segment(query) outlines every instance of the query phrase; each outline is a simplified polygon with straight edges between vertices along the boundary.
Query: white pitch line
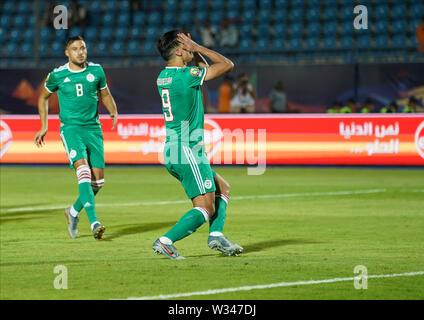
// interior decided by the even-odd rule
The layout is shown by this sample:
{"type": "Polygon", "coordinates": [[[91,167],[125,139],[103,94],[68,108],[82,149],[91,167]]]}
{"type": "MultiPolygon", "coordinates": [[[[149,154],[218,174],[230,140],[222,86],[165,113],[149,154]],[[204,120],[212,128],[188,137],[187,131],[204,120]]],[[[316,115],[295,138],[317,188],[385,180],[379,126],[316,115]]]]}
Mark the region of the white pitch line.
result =
{"type": "Polygon", "coordinates": [[[350,195],[359,194],[380,193],[388,191],[385,189],[370,189],[368,190],[345,191],[325,192],[319,192],[303,193],[281,194],[258,195],[242,196],[231,197],[230,200],[237,200],[254,199],[277,198],[295,197],[304,196],[318,196],[331,195],[329,196],[338,195],[350,195]]]}
{"type": "MultiPolygon", "coordinates": [[[[317,280],[302,281],[292,282],[282,282],[269,284],[248,286],[235,287],[231,288],[215,289],[203,291],[180,293],[163,295],[163,294],[154,296],[134,297],[128,297],[127,300],[148,300],[167,299],[171,299],[185,297],[205,295],[213,295],[223,293],[242,291],[258,290],[263,289],[275,288],[280,287],[286,287],[302,285],[309,285],[329,283],[348,281],[352,281],[356,279],[362,279],[362,276],[358,278],[358,277],[335,278],[331,279],[317,280]]],[[[400,277],[411,276],[424,275],[424,271],[416,271],[418,272],[400,273],[393,274],[373,275],[368,275],[366,279],[379,278],[385,278],[400,277]]]]}
{"type": "MultiPolygon", "coordinates": [[[[242,196],[233,196],[229,199],[234,200],[264,199],[275,198],[288,198],[292,197],[313,196],[323,196],[346,195],[366,194],[377,193],[382,193],[388,191],[385,189],[370,189],[366,190],[343,191],[327,192],[319,192],[301,193],[279,194],[252,195],[242,196]]],[[[175,200],[171,201],[151,201],[141,202],[119,203],[102,203],[96,204],[96,207],[119,207],[142,206],[164,205],[168,205],[181,204],[188,203],[188,200],[175,200]]],[[[47,207],[33,207],[13,208],[2,210],[0,212],[22,212],[38,210],[40,211],[47,210],[54,210],[65,209],[67,206],[51,206],[47,207]]]]}

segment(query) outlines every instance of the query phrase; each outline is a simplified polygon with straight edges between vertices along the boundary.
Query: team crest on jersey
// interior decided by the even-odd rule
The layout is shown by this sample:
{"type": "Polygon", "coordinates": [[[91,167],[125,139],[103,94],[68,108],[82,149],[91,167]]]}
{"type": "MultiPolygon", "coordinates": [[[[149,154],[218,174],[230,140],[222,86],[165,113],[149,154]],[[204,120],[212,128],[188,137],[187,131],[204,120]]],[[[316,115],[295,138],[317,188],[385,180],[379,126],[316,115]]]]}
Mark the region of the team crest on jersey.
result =
{"type": "Polygon", "coordinates": [[[192,67],[190,70],[190,73],[194,76],[199,76],[200,72],[200,69],[196,67],[192,67]]]}
{"type": "Polygon", "coordinates": [[[211,180],[207,179],[206,181],[205,179],[204,185],[206,189],[210,189],[212,187],[212,183],[211,180]]]}
{"type": "Polygon", "coordinates": [[[93,74],[89,73],[86,78],[88,80],[86,81],[92,82],[96,79],[95,78],[93,74]]]}
{"type": "Polygon", "coordinates": [[[72,159],[76,157],[77,153],[75,149],[74,151],[73,148],[70,152],[70,154],[69,154],[72,159]]]}

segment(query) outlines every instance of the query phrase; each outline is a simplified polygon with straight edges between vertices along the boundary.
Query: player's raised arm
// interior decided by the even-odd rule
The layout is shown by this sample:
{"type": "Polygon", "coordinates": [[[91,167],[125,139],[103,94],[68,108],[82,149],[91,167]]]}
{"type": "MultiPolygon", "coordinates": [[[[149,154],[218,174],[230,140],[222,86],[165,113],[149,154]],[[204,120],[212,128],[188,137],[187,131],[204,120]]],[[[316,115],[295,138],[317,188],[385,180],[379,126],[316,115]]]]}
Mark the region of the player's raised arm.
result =
{"type": "Polygon", "coordinates": [[[194,53],[195,58],[199,59],[205,56],[212,61],[212,65],[207,68],[207,73],[205,79],[205,81],[211,80],[217,78],[222,75],[232,70],[235,64],[230,60],[217,52],[209,49],[200,45],[195,42],[188,36],[182,33],[178,34],[178,35],[178,40],[183,46],[183,48],[194,53]]]}
{"type": "Polygon", "coordinates": [[[42,88],[38,101],[38,112],[40,117],[41,123],[41,128],[36,134],[34,138],[34,141],[37,146],[38,147],[42,147],[43,143],[45,145],[44,138],[47,133],[48,127],[48,100],[50,97],[52,93],[49,92],[46,88],[42,88]]]}
{"type": "Polygon", "coordinates": [[[109,112],[112,120],[112,130],[114,130],[116,126],[118,120],[118,116],[117,107],[112,95],[111,94],[108,88],[108,86],[100,91],[101,98],[104,105],[109,112]]]}

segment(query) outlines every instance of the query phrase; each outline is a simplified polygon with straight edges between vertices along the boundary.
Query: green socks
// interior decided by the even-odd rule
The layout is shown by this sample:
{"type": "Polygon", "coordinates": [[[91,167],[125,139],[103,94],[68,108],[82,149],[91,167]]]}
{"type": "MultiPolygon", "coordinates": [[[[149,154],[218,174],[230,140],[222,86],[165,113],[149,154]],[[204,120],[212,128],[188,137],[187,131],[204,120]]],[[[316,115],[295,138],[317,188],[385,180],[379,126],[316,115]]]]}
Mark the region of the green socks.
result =
{"type": "MultiPolygon", "coordinates": [[[[167,238],[173,242],[180,240],[186,237],[196,231],[202,224],[208,220],[209,216],[207,212],[204,208],[196,207],[189,211],[182,217],[180,219],[174,227],[172,228],[163,236],[164,240],[167,238]]],[[[225,222],[226,216],[226,210],[228,202],[228,197],[224,195],[217,195],[215,199],[215,213],[209,221],[209,232],[220,233],[222,234],[225,222]]]]}
{"type": "MultiPolygon", "coordinates": [[[[79,196],[78,198],[73,205],[72,207],[78,214],[83,208],[83,202],[82,204],[81,200],[79,196]]],[[[96,196],[96,195],[99,191],[99,189],[92,188],[94,196],[96,196]]]]}
{"type": "Polygon", "coordinates": [[[94,193],[91,187],[91,183],[79,183],[79,196],[80,204],[82,204],[85,210],[90,223],[91,224],[98,220],[96,215],[95,204],[94,193]]]}
{"type": "Polygon", "coordinates": [[[198,227],[200,227],[203,223],[207,221],[208,217],[208,212],[204,209],[199,207],[195,207],[189,211],[183,216],[180,219],[175,226],[170,229],[164,236],[164,237],[168,238],[173,242],[180,240],[186,237],[196,231],[198,227]]]}
{"type": "Polygon", "coordinates": [[[91,171],[89,165],[80,165],[76,170],[76,174],[78,179],[78,183],[79,197],[80,206],[83,206],[87,214],[90,224],[92,224],[97,221],[98,221],[96,215],[94,193],[91,184],[91,171]]]}
{"type": "Polygon", "coordinates": [[[228,198],[226,196],[220,195],[216,195],[215,202],[215,213],[209,221],[209,231],[210,233],[214,232],[218,232],[222,233],[223,231],[225,221],[226,217],[226,210],[228,202],[228,198]]]}

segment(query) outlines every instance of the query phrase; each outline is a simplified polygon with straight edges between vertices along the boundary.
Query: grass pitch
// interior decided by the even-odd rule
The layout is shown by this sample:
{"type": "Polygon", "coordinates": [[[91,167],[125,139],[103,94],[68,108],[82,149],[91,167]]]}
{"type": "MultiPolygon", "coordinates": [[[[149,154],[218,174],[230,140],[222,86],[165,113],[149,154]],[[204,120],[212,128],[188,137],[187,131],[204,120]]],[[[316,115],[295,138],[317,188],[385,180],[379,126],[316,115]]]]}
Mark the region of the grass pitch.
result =
{"type": "MultiPolygon", "coordinates": [[[[62,208],[73,203],[77,195],[76,177],[71,169],[64,167],[17,167],[1,166],[0,171],[0,223],[0,299],[124,299],[130,297],[149,297],[279,283],[354,277],[353,269],[358,265],[366,266],[369,275],[395,274],[424,271],[424,169],[268,168],[262,176],[248,176],[246,168],[215,168],[231,185],[231,198],[224,231],[228,238],[244,247],[246,252],[237,257],[228,257],[207,247],[208,228],[206,223],[194,234],[175,244],[186,260],[172,261],[153,253],[151,246],[155,239],[164,234],[191,206],[177,180],[170,176],[163,167],[107,167],[105,186],[96,197],[98,217],[106,227],[105,240],[96,242],[90,232],[88,220],[84,212],[80,214],[79,236],[76,240],[69,237],[62,208]],[[63,273],[53,272],[60,264],[67,269],[67,289],[55,289],[54,280],[63,273]]],[[[265,299],[269,300],[296,299],[424,299],[424,274],[407,277],[368,278],[368,289],[355,289],[353,281],[344,281],[247,290],[200,295],[192,294],[177,299],[265,299]]]]}

